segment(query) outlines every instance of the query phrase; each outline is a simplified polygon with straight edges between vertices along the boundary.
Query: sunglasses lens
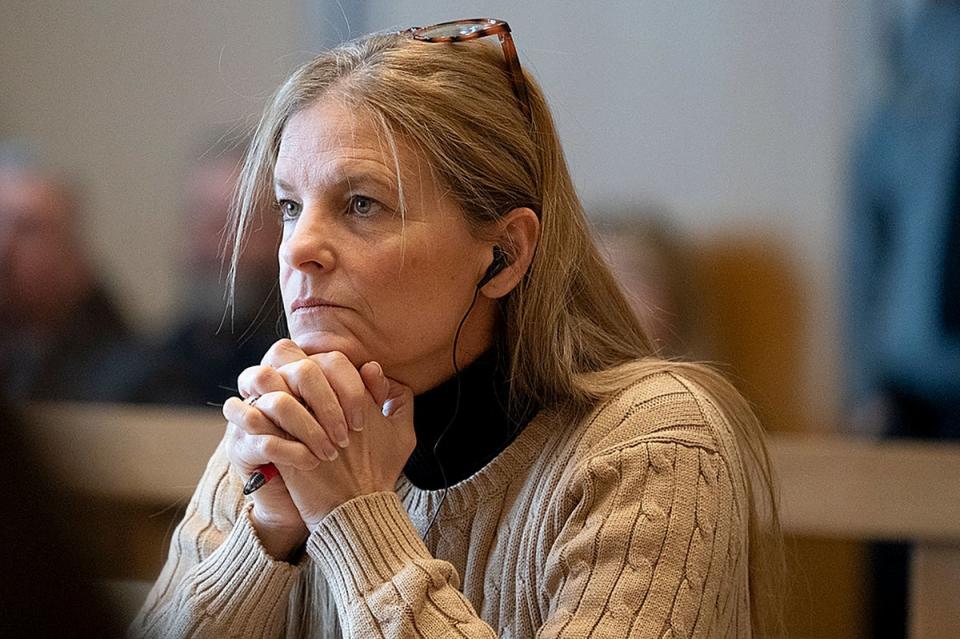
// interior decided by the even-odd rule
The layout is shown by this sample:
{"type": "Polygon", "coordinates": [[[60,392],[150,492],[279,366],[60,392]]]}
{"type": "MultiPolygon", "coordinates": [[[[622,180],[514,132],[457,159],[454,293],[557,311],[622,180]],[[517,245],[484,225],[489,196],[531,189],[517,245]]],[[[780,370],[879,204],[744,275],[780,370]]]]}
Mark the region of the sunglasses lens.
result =
{"type": "Polygon", "coordinates": [[[496,22],[490,19],[490,21],[479,23],[453,23],[433,26],[424,28],[418,31],[417,35],[426,38],[437,38],[460,37],[467,36],[487,28],[496,22]]]}

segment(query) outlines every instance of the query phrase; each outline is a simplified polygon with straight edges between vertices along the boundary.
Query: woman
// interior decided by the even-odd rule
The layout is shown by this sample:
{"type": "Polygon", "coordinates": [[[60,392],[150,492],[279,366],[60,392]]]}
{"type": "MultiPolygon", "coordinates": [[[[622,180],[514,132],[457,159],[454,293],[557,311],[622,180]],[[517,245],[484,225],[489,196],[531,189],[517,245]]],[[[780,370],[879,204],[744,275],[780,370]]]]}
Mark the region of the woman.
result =
{"type": "Polygon", "coordinates": [[[362,38],[322,55],[298,70],[278,92],[260,124],[244,167],[238,200],[235,248],[259,214],[272,207],[283,224],[280,284],[292,340],[281,341],[239,379],[240,395],[223,405],[229,426],[172,541],[170,557],[132,630],[139,636],[553,637],[692,636],[748,636],[757,623],[761,529],[757,508],[771,492],[761,431],[742,399],[717,376],[700,367],[659,361],[592,243],[541,90],[521,72],[505,23],[478,21],[362,38]],[[280,474],[245,500],[242,484],[267,462],[280,474]],[[477,42],[448,44],[497,33],[504,52],[477,42]]]}

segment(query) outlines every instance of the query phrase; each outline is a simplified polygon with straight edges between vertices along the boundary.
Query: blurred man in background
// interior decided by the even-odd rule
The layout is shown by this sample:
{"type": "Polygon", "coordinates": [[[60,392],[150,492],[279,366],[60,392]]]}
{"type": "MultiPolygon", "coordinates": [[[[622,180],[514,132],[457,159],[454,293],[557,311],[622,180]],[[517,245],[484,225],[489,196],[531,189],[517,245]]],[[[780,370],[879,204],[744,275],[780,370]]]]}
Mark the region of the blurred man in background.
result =
{"type": "Polygon", "coordinates": [[[126,399],[135,376],[130,374],[137,366],[137,343],[119,311],[97,279],[82,243],[78,197],[66,182],[26,159],[26,154],[10,145],[0,145],[0,390],[11,400],[79,400],[112,401],[126,399]]]}
{"type": "MultiPolygon", "coordinates": [[[[855,155],[852,207],[848,240],[848,335],[853,429],[874,436],[960,440],[960,2],[916,3],[889,27],[887,91],[868,122],[855,155]]],[[[909,549],[903,544],[876,544],[873,548],[873,637],[905,637],[909,549]]]]}
{"type": "Polygon", "coordinates": [[[236,393],[236,378],[245,368],[259,363],[267,349],[285,332],[276,285],[278,274],[277,251],[280,227],[272,211],[265,211],[243,252],[239,265],[235,303],[232,309],[227,309],[224,284],[227,265],[222,258],[223,235],[245,146],[220,136],[201,149],[187,176],[185,205],[181,225],[183,235],[180,265],[182,288],[177,321],[154,357],[154,370],[136,398],[141,401],[195,406],[218,405],[236,393]]]}

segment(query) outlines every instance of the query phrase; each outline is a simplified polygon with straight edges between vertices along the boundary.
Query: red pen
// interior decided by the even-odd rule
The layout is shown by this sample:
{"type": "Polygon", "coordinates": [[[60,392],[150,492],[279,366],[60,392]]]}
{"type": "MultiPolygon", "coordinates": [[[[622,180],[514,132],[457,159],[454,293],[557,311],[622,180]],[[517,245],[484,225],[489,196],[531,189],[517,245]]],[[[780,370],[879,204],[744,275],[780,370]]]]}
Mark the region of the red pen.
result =
{"type": "Polygon", "coordinates": [[[279,475],[279,472],[273,463],[268,463],[258,467],[246,482],[243,488],[243,493],[246,497],[259,489],[275,477],[279,475]]]}

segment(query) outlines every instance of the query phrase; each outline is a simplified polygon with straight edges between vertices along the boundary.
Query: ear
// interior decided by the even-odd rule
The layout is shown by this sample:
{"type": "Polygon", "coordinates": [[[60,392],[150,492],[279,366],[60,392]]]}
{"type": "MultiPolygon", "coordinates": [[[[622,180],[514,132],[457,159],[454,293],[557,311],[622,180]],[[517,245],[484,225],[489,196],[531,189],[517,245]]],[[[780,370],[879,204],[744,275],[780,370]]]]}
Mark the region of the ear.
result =
{"type": "Polygon", "coordinates": [[[531,208],[521,207],[509,211],[498,223],[499,231],[498,236],[491,241],[491,245],[498,245],[505,251],[507,258],[507,266],[480,289],[485,297],[492,299],[501,298],[513,290],[522,279],[531,264],[539,239],[540,223],[536,214],[531,208]]]}

